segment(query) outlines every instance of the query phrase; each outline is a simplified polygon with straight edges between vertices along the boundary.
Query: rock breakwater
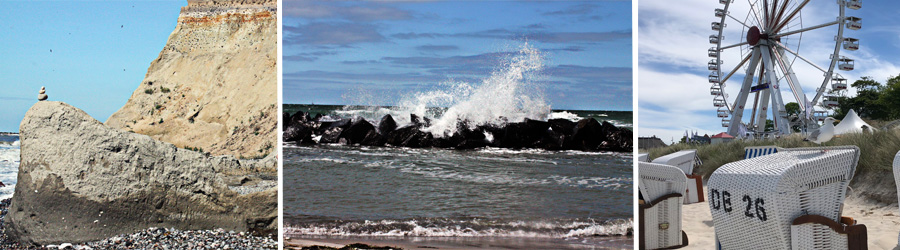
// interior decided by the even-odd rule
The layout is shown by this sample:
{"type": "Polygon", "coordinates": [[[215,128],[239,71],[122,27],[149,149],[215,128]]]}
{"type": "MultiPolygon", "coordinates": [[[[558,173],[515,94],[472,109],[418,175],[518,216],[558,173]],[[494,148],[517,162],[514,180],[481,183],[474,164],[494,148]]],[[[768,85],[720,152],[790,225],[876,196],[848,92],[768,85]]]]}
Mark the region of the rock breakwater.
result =
{"type": "Polygon", "coordinates": [[[583,119],[577,122],[565,119],[551,119],[546,121],[527,119],[521,122],[508,122],[501,125],[489,124],[471,126],[465,121],[457,121],[457,127],[452,134],[434,134],[424,129],[430,126],[431,120],[412,114],[410,118],[411,123],[399,128],[392,115],[385,115],[376,126],[369,121],[359,117],[353,119],[331,116],[313,115],[300,111],[294,114],[283,113],[284,126],[283,141],[309,145],[321,143],[343,143],[351,145],[376,146],[391,146],[417,148],[442,148],[471,149],[485,147],[511,148],[515,149],[528,148],[537,148],[549,150],[571,150],[632,152],[632,130],[619,128],[607,122],[600,122],[593,118],[583,119]]]}

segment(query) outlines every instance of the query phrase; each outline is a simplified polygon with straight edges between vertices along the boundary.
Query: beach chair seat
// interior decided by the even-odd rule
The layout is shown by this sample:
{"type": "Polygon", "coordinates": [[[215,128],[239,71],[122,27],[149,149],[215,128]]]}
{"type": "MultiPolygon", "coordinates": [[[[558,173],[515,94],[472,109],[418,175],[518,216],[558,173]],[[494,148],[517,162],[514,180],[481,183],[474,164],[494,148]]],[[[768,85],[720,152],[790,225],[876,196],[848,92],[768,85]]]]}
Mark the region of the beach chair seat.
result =
{"type": "Polygon", "coordinates": [[[686,183],[686,176],[680,169],[673,166],[643,162],[639,162],[639,189],[643,200],[639,207],[639,221],[640,225],[639,240],[640,249],[647,249],[676,248],[686,246],[688,243],[686,234],[682,230],[681,213],[686,183]]]}
{"type": "Polygon", "coordinates": [[[854,174],[859,157],[859,148],[854,146],[780,149],[779,152],[726,164],[713,172],[708,181],[708,199],[718,243],[722,249],[852,249],[865,248],[865,226],[846,219],[842,220],[841,213],[848,185],[854,174]]]}
{"type": "Polygon", "coordinates": [[[696,150],[693,149],[689,150],[683,150],[653,159],[652,163],[663,164],[677,167],[683,171],[686,175],[686,183],[687,181],[686,191],[684,195],[684,204],[691,204],[705,201],[705,196],[703,195],[702,182],[702,176],[693,173],[694,167],[702,164],[696,150]]]}
{"type": "Polygon", "coordinates": [[[775,153],[776,153],[783,148],[781,148],[773,145],[771,146],[761,146],[749,147],[745,147],[745,154],[744,159],[748,159],[775,153]]]}

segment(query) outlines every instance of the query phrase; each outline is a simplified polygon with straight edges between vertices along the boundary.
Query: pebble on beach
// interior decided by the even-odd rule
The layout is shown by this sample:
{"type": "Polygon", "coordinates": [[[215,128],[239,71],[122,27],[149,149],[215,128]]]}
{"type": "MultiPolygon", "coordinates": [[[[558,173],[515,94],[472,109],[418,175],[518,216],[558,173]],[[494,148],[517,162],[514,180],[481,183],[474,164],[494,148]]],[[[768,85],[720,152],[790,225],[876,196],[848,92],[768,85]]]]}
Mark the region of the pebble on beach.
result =
{"type": "MultiPolygon", "coordinates": [[[[277,241],[272,237],[257,237],[245,232],[226,231],[222,229],[210,230],[183,230],[160,228],[151,228],[131,234],[125,234],[98,241],[78,244],[66,243],[55,245],[49,245],[41,247],[25,246],[13,241],[6,236],[4,224],[0,223],[0,249],[8,249],[12,250],[25,249],[74,249],[78,250],[99,249],[236,249],[277,249],[277,241]]],[[[11,199],[0,200],[0,221],[6,215],[11,199]]]]}

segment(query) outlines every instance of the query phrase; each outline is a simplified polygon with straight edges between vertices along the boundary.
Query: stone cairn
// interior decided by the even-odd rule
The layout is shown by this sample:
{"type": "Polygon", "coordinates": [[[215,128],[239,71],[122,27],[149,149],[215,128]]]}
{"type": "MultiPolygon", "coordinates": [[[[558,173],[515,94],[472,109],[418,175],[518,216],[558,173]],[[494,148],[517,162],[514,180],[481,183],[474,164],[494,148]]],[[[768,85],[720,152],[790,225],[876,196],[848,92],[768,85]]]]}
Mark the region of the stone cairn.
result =
{"type": "Polygon", "coordinates": [[[46,91],[44,86],[43,85],[39,92],[38,99],[40,101],[44,101],[48,99],[48,95],[44,93],[46,92],[46,91]]]}

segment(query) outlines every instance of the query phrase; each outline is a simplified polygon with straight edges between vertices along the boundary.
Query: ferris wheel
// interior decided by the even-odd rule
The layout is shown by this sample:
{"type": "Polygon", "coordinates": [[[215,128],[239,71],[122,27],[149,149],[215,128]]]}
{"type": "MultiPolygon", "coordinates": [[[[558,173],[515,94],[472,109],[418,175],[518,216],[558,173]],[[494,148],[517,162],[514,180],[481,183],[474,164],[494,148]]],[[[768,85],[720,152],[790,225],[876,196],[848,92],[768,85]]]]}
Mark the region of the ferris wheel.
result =
{"type": "Polygon", "coordinates": [[[709,43],[713,45],[708,51],[708,56],[712,59],[708,62],[710,90],[717,113],[728,134],[737,137],[769,133],[778,134],[788,134],[792,132],[791,126],[801,124],[815,129],[828,113],[824,110],[838,106],[837,99],[847,89],[847,80],[833,70],[849,71],[854,69],[854,60],[840,55],[841,50],[856,51],[859,47],[859,39],[844,37],[844,29],[857,30],[861,28],[861,18],[844,15],[847,9],[858,10],[861,6],[861,0],[836,0],[837,4],[829,1],[793,0],[752,0],[736,3],[732,0],[718,0],[722,7],[715,9],[715,17],[719,19],[710,25],[715,34],[709,36],[709,43]],[[810,15],[806,22],[817,22],[812,25],[804,25],[803,11],[828,10],[835,8],[835,19],[828,18],[823,22],[821,15],[810,15]],[[787,114],[781,92],[789,92],[800,108],[799,114],[787,114]],[[766,119],[774,120],[775,131],[766,131],[766,119]],[[804,92],[801,82],[808,86],[819,86],[814,91],[804,92]],[[729,96],[726,89],[727,84],[735,84],[730,88],[737,96],[729,96]],[[801,54],[801,41],[810,46],[820,46],[811,49],[804,46],[801,54]],[[799,78],[796,72],[803,72],[805,77],[799,78]],[[819,51],[830,51],[833,43],[833,53],[823,53],[819,51]],[[745,13],[740,15],[733,15],[731,11],[745,13]],[[806,33],[808,39],[802,40],[806,33]],[[834,41],[829,41],[833,34],[834,41]]]}

